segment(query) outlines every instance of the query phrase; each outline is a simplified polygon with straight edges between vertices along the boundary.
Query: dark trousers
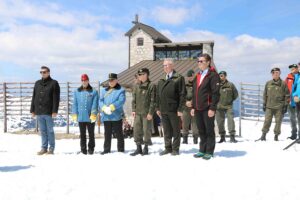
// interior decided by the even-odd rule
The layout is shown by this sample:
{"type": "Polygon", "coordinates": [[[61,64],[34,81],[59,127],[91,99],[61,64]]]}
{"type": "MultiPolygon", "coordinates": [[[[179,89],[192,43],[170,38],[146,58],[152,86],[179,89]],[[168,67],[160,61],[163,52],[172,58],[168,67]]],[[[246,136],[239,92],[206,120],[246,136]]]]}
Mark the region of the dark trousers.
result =
{"type": "Polygon", "coordinates": [[[117,139],[117,146],[118,152],[124,152],[124,137],[122,129],[122,120],[118,120],[120,121],[104,121],[104,134],[105,138],[104,143],[104,152],[110,152],[111,150],[111,142],[113,132],[116,135],[117,139]]]}
{"type": "Polygon", "coordinates": [[[180,145],[180,138],[181,140],[180,133],[180,119],[177,114],[177,112],[170,112],[162,114],[162,123],[164,131],[164,137],[165,145],[165,149],[171,151],[179,151],[180,145]],[[172,143],[172,139],[173,137],[173,141],[172,143]]]}
{"type": "Polygon", "coordinates": [[[195,114],[196,120],[200,138],[201,139],[200,143],[200,147],[199,151],[203,153],[214,154],[215,144],[216,143],[215,138],[214,123],[215,117],[208,117],[208,110],[202,111],[197,111],[196,109],[195,114]]]}
{"type": "Polygon", "coordinates": [[[86,130],[88,130],[89,137],[88,148],[89,152],[94,152],[95,144],[95,136],[94,131],[95,127],[95,123],[85,122],[79,122],[80,136],[80,140],[81,152],[86,153],[87,153],[87,143],[86,134],[86,130]]]}

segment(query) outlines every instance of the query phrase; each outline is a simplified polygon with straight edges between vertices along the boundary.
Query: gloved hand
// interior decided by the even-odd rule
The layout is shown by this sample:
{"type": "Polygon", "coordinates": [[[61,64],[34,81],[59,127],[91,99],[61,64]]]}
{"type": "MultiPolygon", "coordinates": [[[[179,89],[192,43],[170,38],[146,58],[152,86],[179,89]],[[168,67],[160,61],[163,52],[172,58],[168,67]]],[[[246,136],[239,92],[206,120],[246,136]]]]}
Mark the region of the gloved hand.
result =
{"type": "Polygon", "coordinates": [[[110,115],[112,114],[111,108],[107,106],[103,106],[103,108],[102,109],[105,114],[110,115]]]}
{"type": "Polygon", "coordinates": [[[112,113],[113,112],[114,112],[116,108],[115,107],[113,104],[110,104],[109,107],[112,113]]]}
{"type": "Polygon", "coordinates": [[[264,113],[266,110],[266,105],[264,103],[263,108],[264,113]]]}
{"type": "Polygon", "coordinates": [[[95,114],[91,114],[90,117],[91,123],[92,123],[96,122],[97,118],[97,115],[95,114]]]}
{"type": "Polygon", "coordinates": [[[78,119],[77,114],[72,114],[71,117],[74,122],[77,122],[78,119]]]}
{"type": "Polygon", "coordinates": [[[287,106],[283,106],[282,110],[282,114],[285,114],[287,111],[287,106]]]}

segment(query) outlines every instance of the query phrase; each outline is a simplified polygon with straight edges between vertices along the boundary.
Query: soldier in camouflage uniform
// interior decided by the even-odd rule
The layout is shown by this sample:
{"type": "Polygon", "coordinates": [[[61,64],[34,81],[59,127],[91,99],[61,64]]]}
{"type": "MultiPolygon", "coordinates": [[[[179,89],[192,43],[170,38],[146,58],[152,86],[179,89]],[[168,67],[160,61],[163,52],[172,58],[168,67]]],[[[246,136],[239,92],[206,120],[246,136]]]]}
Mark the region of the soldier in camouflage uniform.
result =
{"type": "Polygon", "coordinates": [[[262,136],[257,140],[265,141],[266,139],[266,135],[268,132],[271,125],[273,116],[275,116],[275,125],[274,132],[275,136],[273,140],[278,141],[278,137],[281,132],[281,127],[282,119],[287,110],[288,103],[290,96],[288,88],[285,82],[280,79],[280,69],[278,68],[273,68],[271,71],[273,79],[267,82],[265,86],[263,98],[263,109],[265,113],[265,119],[264,124],[262,130],[262,136]]]}
{"type": "Polygon", "coordinates": [[[225,137],[226,133],[224,123],[225,125],[225,116],[226,114],[227,118],[228,131],[230,135],[230,142],[235,143],[237,142],[235,138],[236,131],[235,130],[234,116],[233,109],[233,101],[237,99],[238,95],[238,92],[234,84],[228,81],[227,78],[227,74],[225,71],[221,71],[219,74],[221,82],[220,85],[220,98],[219,102],[217,106],[216,116],[216,120],[218,125],[219,133],[221,137],[219,143],[226,142],[225,137]]]}
{"type": "Polygon", "coordinates": [[[183,122],[183,144],[188,144],[188,137],[190,126],[191,126],[193,136],[194,140],[193,138],[194,145],[198,143],[199,132],[196,123],[195,117],[191,115],[192,102],[193,92],[192,94],[193,86],[194,72],[193,70],[189,70],[187,73],[188,82],[186,84],[186,93],[187,91],[186,97],[186,101],[185,106],[183,110],[183,118],[182,116],[183,122]]]}
{"type": "Polygon", "coordinates": [[[152,124],[153,115],[155,111],[155,102],[156,88],[154,84],[149,80],[149,71],[147,68],[143,68],[138,70],[138,74],[139,82],[135,85],[133,93],[132,104],[132,114],[134,118],[134,141],[136,142],[137,148],[134,152],[129,155],[134,156],[139,154],[144,155],[148,155],[148,146],[151,142],[152,124]],[[144,149],[142,150],[143,140],[144,142],[144,149]]]}

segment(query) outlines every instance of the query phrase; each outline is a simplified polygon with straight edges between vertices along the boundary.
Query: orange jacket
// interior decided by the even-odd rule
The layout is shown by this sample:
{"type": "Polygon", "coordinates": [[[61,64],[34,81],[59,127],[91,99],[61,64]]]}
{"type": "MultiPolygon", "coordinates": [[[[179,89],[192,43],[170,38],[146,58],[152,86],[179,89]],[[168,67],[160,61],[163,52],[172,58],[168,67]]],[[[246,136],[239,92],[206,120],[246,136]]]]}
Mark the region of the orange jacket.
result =
{"type": "Polygon", "coordinates": [[[285,80],[285,82],[288,87],[290,93],[290,95],[292,91],[292,87],[294,82],[294,75],[290,73],[289,73],[285,80]]]}

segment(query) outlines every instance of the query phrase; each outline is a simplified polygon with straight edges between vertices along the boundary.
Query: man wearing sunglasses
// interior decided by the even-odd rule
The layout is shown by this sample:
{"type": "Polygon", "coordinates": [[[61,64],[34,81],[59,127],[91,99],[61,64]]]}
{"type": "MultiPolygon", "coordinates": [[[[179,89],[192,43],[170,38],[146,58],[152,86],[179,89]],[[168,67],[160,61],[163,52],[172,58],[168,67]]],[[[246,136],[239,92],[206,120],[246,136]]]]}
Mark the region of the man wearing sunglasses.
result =
{"type": "Polygon", "coordinates": [[[218,74],[215,70],[211,65],[212,60],[209,54],[202,54],[198,59],[198,66],[200,71],[196,76],[193,82],[193,97],[191,115],[195,117],[199,132],[200,140],[200,145],[199,152],[193,155],[196,158],[202,158],[206,160],[211,159],[214,153],[215,145],[215,133],[214,128],[215,114],[219,100],[219,91],[220,79],[218,74]]]}
{"type": "Polygon", "coordinates": [[[227,78],[227,73],[224,71],[220,71],[219,74],[221,82],[220,83],[220,99],[217,108],[216,115],[216,119],[219,131],[221,138],[219,142],[220,143],[226,142],[225,136],[226,134],[225,125],[224,127],[225,121],[225,115],[227,118],[228,131],[230,135],[230,141],[231,143],[235,143],[237,142],[235,138],[236,131],[235,130],[234,116],[233,109],[233,101],[237,99],[238,95],[238,92],[234,84],[228,81],[227,78]]]}
{"type": "Polygon", "coordinates": [[[59,106],[60,96],[60,88],[58,82],[50,77],[50,70],[47,66],[42,66],[40,73],[42,78],[35,83],[33,93],[30,111],[33,117],[37,116],[37,119],[41,135],[42,141],[41,150],[37,153],[38,155],[49,154],[54,154],[55,144],[54,125],[53,120],[57,115],[59,106]],[[49,150],[48,148],[49,145],[49,150]]]}
{"type": "Polygon", "coordinates": [[[271,80],[266,83],[263,95],[263,110],[265,113],[265,119],[264,124],[262,130],[262,136],[256,141],[266,141],[266,135],[268,132],[271,125],[273,116],[275,117],[275,125],[274,132],[275,136],[274,137],[274,141],[278,141],[278,137],[281,132],[281,127],[282,119],[287,110],[288,103],[290,96],[288,88],[284,81],[281,80],[280,76],[281,72],[279,68],[273,68],[271,71],[272,76],[272,80],[271,80]]]}
{"type": "Polygon", "coordinates": [[[132,115],[134,118],[134,140],[137,146],[137,148],[134,152],[129,155],[134,156],[141,154],[142,155],[148,155],[148,145],[152,144],[151,140],[153,117],[155,110],[155,98],[156,88],[154,84],[150,81],[149,76],[150,73],[148,68],[143,68],[138,71],[139,82],[135,85],[132,96],[132,115]],[[144,147],[142,151],[142,145],[144,142],[144,147]]]}

